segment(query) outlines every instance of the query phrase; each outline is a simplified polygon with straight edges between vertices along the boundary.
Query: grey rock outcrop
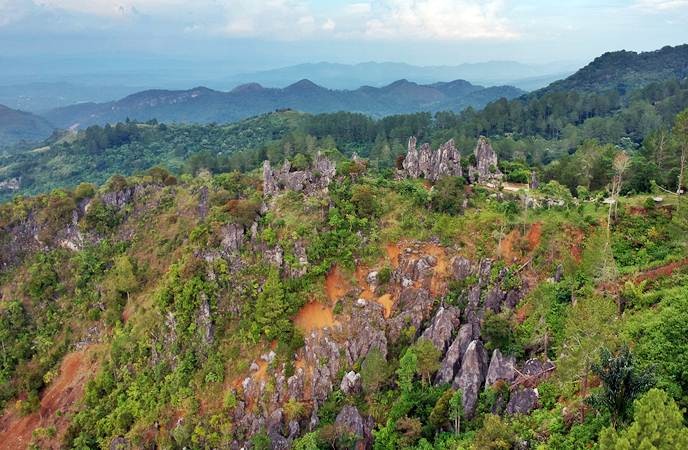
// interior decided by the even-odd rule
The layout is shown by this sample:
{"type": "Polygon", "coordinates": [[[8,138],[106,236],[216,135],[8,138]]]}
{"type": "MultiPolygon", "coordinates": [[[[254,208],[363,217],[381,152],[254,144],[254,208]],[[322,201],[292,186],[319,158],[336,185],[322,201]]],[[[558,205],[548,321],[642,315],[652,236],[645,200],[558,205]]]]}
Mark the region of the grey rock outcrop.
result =
{"type": "Polygon", "coordinates": [[[457,256],[452,259],[451,264],[453,278],[458,281],[462,281],[471,275],[472,271],[471,262],[466,258],[462,256],[457,256]]]}
{"type": "Polygon", "coordinates": [[[529,188],[533,190],[537,189],[539,186],[539,178],[538,180],[537,172],[533,170],[531,173],[531,175],[529,183],[529,188]]]}
{"type": "Polygon", "coordinates": [[[244,240],[244,227],[239,224],[230,223],[222,226],[220,230],[221,244],[226,253],[232,253],[240,250],[244,240]]]}
{"type": "Polygon", "coordinates": [[[263,194],[266,196],[274,195],[282,190],[292,190],[309,194],[326,189],[334,178],[336,174],[336,164],[323,155],[318,153],[315,158],[310,169],[292,171],[292,167],[289,161],[284,162],[281,168],[273,170],[269,161],[264,161],[263,166],[263,194]]]}
{"type": "Polygon", "coordinates": [[[338,429],[350,434],[355,442],[355,449],[367,449],[371,447],[372,443],[372,431],[373,423],[371,418],[364,419],[361,415],[356,407],[351,405],[345,405],[335,419],[335,425],[338,429]]]}
{"type": "Polygon", "coordinates": [[[474,151],[476,165],[469,168],[469,178],[471,182],[484,183],[498,181],[502,179],[503,175],[499,170],[497,156],[486,137],[480,136],[474,151]]]}
{"type": "Polygon", "coordinates": [[[512,356],[503,356],[499,349],[495,349],[493,353],[486,376],[485,385],[486,389],[495,384],[499,379],[510,383],[513,381],[516,375],[515,368],[515,358],[512,356]]]}
{"type": "Polygon", "coordinates": [[[412,178],[418,178],[422,177],[433,182],[444,176],[462,176],[462,170],[459,151],[457,150],[453,139],[448,141],[440,146],[436,151],[432,150],[429,144],[425,143],[421,145],[420,149],[416,149],[417,141],[415,137],[410,137],[408,143],[408,149],[407,154],[402,164],[403,169],[402,175],[412,178]]]}
{"type": "Polygon", "coordinates": [[[454,331],[460,325],[460,310],[452,306],[446,307],[440,307],[433,318],[429,327],[422,333],[421,337],[430,340],[433,344],[440,352],[444,353],[449,345],[454,331]]]}
{"type": "Polygon", "coordinates": [[[475,412],[480,391],[485,379],[487,367],[487,354],[482,342],[478,340],[474,340],[469,345],[463,358],[460,371],[453,383],[453,388],[462,390],[462,400],[464,412],[467,418],[472,418],[475,412]]]}
{"type": "Polygon", "coordinates": [[[451,383],[460,367],[461,359],[473,338],[472,328],[471,324],[463,324],[459,329],[456,337],[445,354],[435,379],[435,384],[442,384],[451,383]]]}
{"type": "Polygon", "coordinates": [[[344,394],[349,395],[356,394],[360,392],[362,386],[361,381],[361,375],[353,371],[349,371],[344,375],[340,384],[340,389],[344,394]]]}
{"type": "Polygon", "coordinates": [[[511,393],[509,401],[506,408],[506,414],[527,414],[538,407],[539,396],[537,390],[530,388],[524,388],[511,393]]]}

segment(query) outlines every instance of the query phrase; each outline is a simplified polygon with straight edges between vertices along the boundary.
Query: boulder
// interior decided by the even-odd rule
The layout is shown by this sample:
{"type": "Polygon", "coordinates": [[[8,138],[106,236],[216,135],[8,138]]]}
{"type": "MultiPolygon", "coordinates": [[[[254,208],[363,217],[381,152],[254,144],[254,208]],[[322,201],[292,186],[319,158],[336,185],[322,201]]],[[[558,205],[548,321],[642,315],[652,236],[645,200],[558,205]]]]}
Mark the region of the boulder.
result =
{"type": "Polygon", "coordinates": [[[221,244],[226,253],[234,253],[241,249],[244,238],[244,226],[237,224],[226,224],[221,227],[219,232],[221,239],[221,244]]]}
{"type": "Polygon", "coordinates": [[[527,414],[538,407],[538,402],[539,396],[536,389],[528,388],[524,388],[511,393],[510,399],[505,410],[507,414],[527,414]]]}
{"type": "Polygon", "coordinates": [[[485,348],[480,340],[473,340],[469,345],[462,359],[461,368],[453,383],[453,388],[462,390],[462,402],[465,416],[469,419],[473,417],[477,404],[480,391],[485,380],[487,365],[487,356],[485,348]]]}
{"type": "Polygon", "coordinates": [[[340,388],[343,393],[347,395],[352,395],[356,394],[360,392],[362,386],[361,375],[353,371],[350,371],[344,375],[340,384],[340,388]]]}
{"type": "Polygon", "coordinates": [[[499,286],[494,286],[487,294],[485,300],[485,308],[489,309],[498,314],[501,310],[502,304],[506,297],[506,293],[501,290],[499,286]]]}
{"type": "Polygon", "coordinates": [[[515,368],[515,358],[512,356],[503,356],[499,349],[495,349],[493,353],[487,372],[485,383],[485,389],[489,388],[499,380],[502,380],[511,383],[514,379],[516,375],[515,368]]]}

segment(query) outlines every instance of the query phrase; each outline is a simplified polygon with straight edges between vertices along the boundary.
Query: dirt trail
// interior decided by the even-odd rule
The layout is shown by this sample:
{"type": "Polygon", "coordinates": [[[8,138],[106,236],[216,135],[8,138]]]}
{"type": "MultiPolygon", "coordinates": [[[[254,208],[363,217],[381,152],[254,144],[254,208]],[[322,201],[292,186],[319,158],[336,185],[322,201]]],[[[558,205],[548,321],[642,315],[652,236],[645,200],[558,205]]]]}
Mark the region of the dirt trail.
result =
{"type": "Polygon", "coordinates": [[[0,449],[25,449],[32,440],[32,432],[37,428],[55,427],[57,432],[55,437],[42,439],[40,447],[46,449],[56,449],[61,448],[61,442],[69,422],[69,413],[75,411],[73,407],[81,399],[86,381],[95,373],[97,366],[92,355],[98,346],[94,345],[82,350],[67,354],[63,359],[58,375],[42,394],[39,410],[27,416],[22,417],[15,406],[8,407],[0,420],[0,449]]]}

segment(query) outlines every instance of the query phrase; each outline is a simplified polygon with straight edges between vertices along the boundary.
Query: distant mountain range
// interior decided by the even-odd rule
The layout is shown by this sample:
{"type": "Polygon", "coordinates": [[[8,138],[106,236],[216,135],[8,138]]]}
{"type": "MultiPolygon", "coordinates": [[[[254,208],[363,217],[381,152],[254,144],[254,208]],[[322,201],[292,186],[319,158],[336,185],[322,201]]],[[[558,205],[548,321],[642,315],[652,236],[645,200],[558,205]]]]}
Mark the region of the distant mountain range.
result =
{"type": "Polygon", "coordinates": [[[90,85],[67,82],[41,83],[34,82],[0,86],[0,103],[10,108],[37,113],[60,107],[86,102],[107,102],[142,90],[145,88],[116,85],[90,85]]]}
{"type": "Polygon", "coordinates": [[[103,103],[86,103],[55,109],[44,114],[45,118],[58,127],[64,128],[77,124],[81,127],[96,124],[121,121],[130,118],[140,120],[156,119],[160,121],[201,123],[216,122],[230,122],[278,109],[289,108],[311,113],[343,111],[359,112],[378,117],[399,113],[448,110],[460,111],[468,107],[481,108],[489,102],[502,97],[510,99],[522,95],[525,91],[509,86],[481,87],[462,80],[424,85],[402,79],[381,88],[366,86],[353,90],[331,90],[304,79],[284,88],[266,88],[257,83],[243,84],[226,93],[202,87],[182,91],[162,90],[147,90],[126,97],[118,101],[103,103]]]}
{"type": "MultiPolygon", "coordinates": [[[[186,90],[148,90],[135,93],[116,101],[80,103],[50,110],[39,116],[4,107],[0,107],[0,145],[12,144],[22,140],[41,140],[48,136],[54,128],[66,128],[78,123],[79,127],[121,121],[130,118],[140,120],[155,119],[166,122],[218,123],[235,121],[277,109],[289,108],[312,113],[339,111],[359,112],[375,116],[422,111],[462,110],[469,106],[479,109],[495,99],[520,97],[524,92],[514,86],[499,86],[485,87],[462,80],[427,83],[413,82],[402,79],[381,87],[365,86],[352,90],[324,88],[306,78],[282,88],[267,88],[256,82],[243,84],[227,92],[202,87],[186,90]]],[[[688,44],[642,53],[623,51],[605,53],[575,73],[528,95],[536,96],[555,91],[595,92],[615,90],[622,95],[653,82],[687,78],[688,74],[688,44]]],[[[305,71],[327,75],[325,69],[331,68],[330,79],[335,80],[347,66],[317,64],[298,66],[256,75],[255,80],[275,76],[287,78],[305,71]]],[[[366,72],[369,80],[380,80],[396,70],[408,69],[414,75],[413,66],[369,63],[355,66],[355,71],[366,72]],[[386,75],[381,73],[382,68],[390,69],[386,75]]],[[[529,70],[514,63],[513,74],[524,75],[529,70]]],[[[504,63],[486,63],[473,68],[477,73],[492,64],[508,64],[504,63]]],[[[113,95],[116,89],[101,94],[113,95]]],[[[449,66],[441,70],[451,70],[449,66]]]]}
{"type": "Polygon", "coordinates": [[[557,63],[537,65],[527,64],[511,61],[491,61],[478,63],[469,63],[451,66],[419,66],[402,63],[384,62],[370,62],[355,64],[341,64],[325,62],[302,64],[269,70],[235,75],[219,81],[223,84],[236,86],[250,82],[256,82],[267,86],[284,87],[300,79],[308,79],[317,84],[336,89],[352,89],[366,85],[380,87],[399,79],[409,79],[422,84],[428,84],[449,80],[463,79],[475,84],[488,86],[503,85],[511,85],[528,91],[541,88],[574,72],[578,66],[571,63],[557,63]]]}

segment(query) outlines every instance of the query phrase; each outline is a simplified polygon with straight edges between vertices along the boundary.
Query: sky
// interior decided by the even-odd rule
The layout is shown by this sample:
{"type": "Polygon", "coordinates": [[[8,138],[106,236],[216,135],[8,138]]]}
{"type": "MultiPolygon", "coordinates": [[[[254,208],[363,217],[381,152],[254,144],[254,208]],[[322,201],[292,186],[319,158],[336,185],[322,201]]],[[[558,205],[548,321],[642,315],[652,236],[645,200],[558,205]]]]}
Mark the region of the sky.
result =
{"type": "Polygon", "coordinates": [[[358,0],[354,1],[332,0],[0,0],[0,63],[5,79],[45,79],[115,73],[124,81],[135,81],[142,73],[178,79],[209,79],[219,76],[318,61],[353,63],[368,61],[391,61],[422,65],[453,65],[469,62],[512,60],[527,63],[586,62],[606,51],[625,50],[645,51],[688,42],[688,0],[601,0],[597,1],[489,0],[358,0]]]}

